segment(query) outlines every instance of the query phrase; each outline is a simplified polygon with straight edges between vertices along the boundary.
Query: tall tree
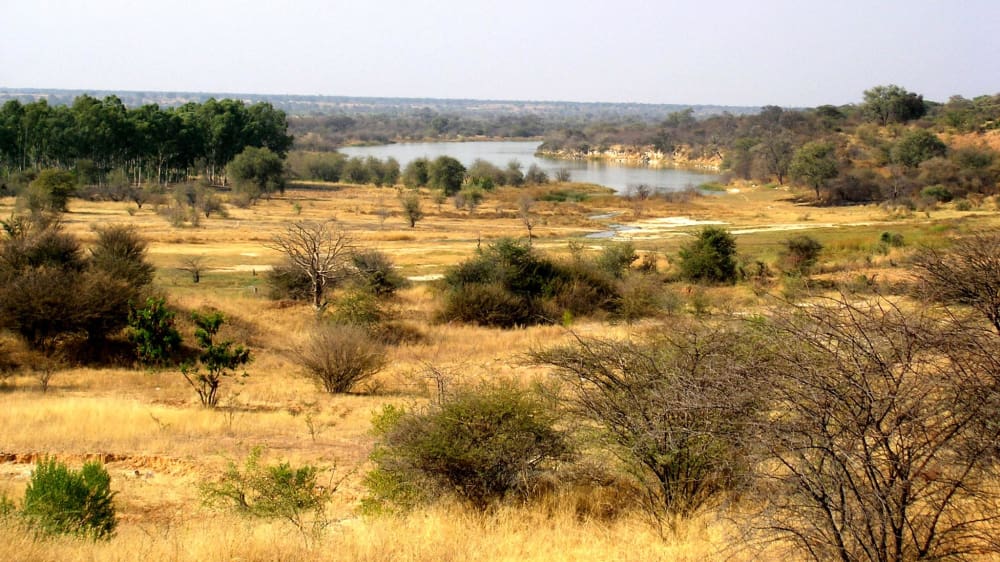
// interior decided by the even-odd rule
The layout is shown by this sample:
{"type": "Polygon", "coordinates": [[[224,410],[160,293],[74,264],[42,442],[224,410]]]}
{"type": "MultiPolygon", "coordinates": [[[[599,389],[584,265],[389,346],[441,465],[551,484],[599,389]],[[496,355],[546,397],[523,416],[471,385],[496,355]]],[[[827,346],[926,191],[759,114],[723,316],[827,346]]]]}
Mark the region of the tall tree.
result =
{"type": "Polygon", "coordinates": [[[805,144],[797,150],[791,162],[789,170],[792,177],[807,184],[815,190],[817,200],[821,199],[821,190],[829,179],[835,178],[838,174],[838,170],[834,147],[831,143],[814,141],[805,144]]]}

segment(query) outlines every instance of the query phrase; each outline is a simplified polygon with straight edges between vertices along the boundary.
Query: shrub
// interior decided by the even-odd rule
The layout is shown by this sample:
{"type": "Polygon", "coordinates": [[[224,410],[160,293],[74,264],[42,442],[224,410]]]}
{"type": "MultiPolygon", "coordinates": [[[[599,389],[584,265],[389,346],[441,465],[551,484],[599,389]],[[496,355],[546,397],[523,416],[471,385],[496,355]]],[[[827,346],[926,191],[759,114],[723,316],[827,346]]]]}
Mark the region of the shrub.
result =
{"type": "Polygon", "coordinates": [[[30,527],[45,534],[74,534],[96,539],[108,539],[113,533],[117,523],[113,500],[114,494],[110,489],[110,476],[98,462],[85,463],[80,471],[71,470],[53,459],[46,459],[37,464],[25,492],[22,513],[30,527]]]}
{"type": "Polygon", "coordinates": [[[746,447],[753,438],[759,411],[755,364],[738,360],[747,353],[737,345],[737,333],[723,326],[674,324],[667,335],[638,342],[578,337],[576,343],[531,353],[534,363],[552,367],[564,387],[559,399],[579,421],[600,427],[608,443],[648,492],[648,512],[659,517],[664,513],[687,516],[724,491],[742,483],[749,474],[746,447]]]}
{"type": "Polygon", "coordinates": [[[143,308],[130,307],[128,322],[128,338],[136,347],[136,354],[140,362],[149,365],[162,364],[169,360],[172,355],[178,351],[181,341],[181,337],[174,325],[174,312],[167,308],[163,298],[155,298],[149,297],[143,308]]]}
{"type": "Polygon", "coordinates": [[[113,278],[123,281],[129,286],[138,290],[152,283],[154,267],[146,261],[147,244],[145,240],[141,238],[133,226],[115,225],[97,229],[97,241],[91,252],[91,263],[94,268],[104,272],[113,278]]]}
{"type": "Polygon", "coordinates": [[[396,291],[406,285],[406,279],[399,274],[388,255],[378,250],[364,250],[355,253],[352,257],[352,262],[358,274],[362,286],[376,296],[381,297],[386,297],[394,295],[396,291]]]}
{"type": "Polygon", "coordinates": [[[252,360],[249,350],[240,345],[235,345],[230,340],[217,343],[213,340],[224,321],[223,315],[219,312],[203,314],[193,313],[192,318],[196,325],[195,337],[202,351],[198,358],[199,363],[195,366],[189,363],[182,365],[181,372],[185,379],[196,391],[202,404],[208,407],[215,407],[218,403],[218,391],[224,379],[236,377],[235,369],[244,366],[252,360]]]}
{"type": "Polygon", "coordinates": [[[229,510],[246,517],[283,520],[293,524],[300,532],[316,534],[328,525],[325,509],[332,491],[318,483],[319,469],[309,464],[295,469],[288,463],[266,466],[260,465],[261,447],[254,447],[245,459],[243,471],[232,461],[218,482],[202,484],[201,490],[204,501],[209,507],[229,510]]]}
{"type": "Polygon", "coordinates": [[[805,235],[800,235],[788,239],[783,242],[785,248],[782,257],[783,267],[786,272],[801,275],[808,273],[811,268],[815,265],[823,248],[822,244],[812,237],[805,235]]]}
{"type": "Polygon", "coordinates": [[[513,494],[527,496],[550,463],[569,458],[570,448],[564,434],[555,428],[555,419],[550,408],[534,395],[509,384],[462,391],[423,412],[403,412],[395,408],[387,408],[374,422],[379,441],[371,457],[377,468],[365,478],[370,494],[365,503],[371,510],[413,507],[416,503],[429,501],[443,494],[453,494],[474,508],[483,510],[513,494]]]}
{"type": "Polygon", "coordinates": [[[268,288],[268,297],[275,300],[288,299],[298,301],[308,301],[312,299],[312,281],[305,271],[289,263],[284,263],[275,266],[267,272],[265,280],[268,288]]]}
{"type": "Polygon", "coordinates": [[[296,362],[308,370],[311,377],[317,380],[327,393],[340,393],[349,392],[362,382],[372,377],[384,367],[387,361],[384,347],[370,338],[365,330],[356,326],[327,324],[320,324],[313,329],[305,343],[297,349],[294,358],[296,362]]]}
{"type": "Polygon", "coordinates": [[[705,227],[698,234],[696,239],[683,246],[679,252],[680,260],[681,276],[689,281],[716,283],[733,283],[736,279],[736,242],[734,237],[725,229],[714,227],[705,227]]]}
{"type": "Polygon", "coordinates": [[[921,190],[921,196],[932,199],[939,202],[946,203],[951,201],[954,197],[950,190],[942,185],[932,185],[921,190]]]}
{"type": "Polygon", "coordinates": [[[633,244],[629,242],[622,243],[613,243],[606,245],[596,259],[595,263],[598,268],[616,278],[621,279],[634,261],[638,258],[633,244]]]}

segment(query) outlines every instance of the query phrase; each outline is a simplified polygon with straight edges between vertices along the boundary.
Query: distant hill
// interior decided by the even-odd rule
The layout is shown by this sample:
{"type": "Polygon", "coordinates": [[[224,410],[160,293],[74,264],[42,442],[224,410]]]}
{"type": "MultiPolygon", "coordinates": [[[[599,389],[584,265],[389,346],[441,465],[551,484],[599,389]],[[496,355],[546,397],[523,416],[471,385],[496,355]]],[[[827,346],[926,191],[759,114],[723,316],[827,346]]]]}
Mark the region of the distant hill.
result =
{"type": "Polygon", "coordinates": [[[389,114],[398,115],[427,110],[467,117],[485,117],[501,115],[536,115],[546,117],[562,117],[604,120],[624,120],[657,121],[671,113],[691,108],[694,116],[699,118],[728,113],[736,115],[754,114],[760,112],[760,107],[707,105],[540,101],[362,97],[340,96],[178,92],[80,90],[16,88],[0,88],[0,103],[15,99],[25,103],[46,98],[51,105],[68,105],[78,95],[87,94],[97,97],[117,95],[127,107],[134,107],[154,103],[164,107],[175,106],[190,102],[202,102],[210,98],[230,98],[252,103],[265,101],[293,116],[389,114]]]}

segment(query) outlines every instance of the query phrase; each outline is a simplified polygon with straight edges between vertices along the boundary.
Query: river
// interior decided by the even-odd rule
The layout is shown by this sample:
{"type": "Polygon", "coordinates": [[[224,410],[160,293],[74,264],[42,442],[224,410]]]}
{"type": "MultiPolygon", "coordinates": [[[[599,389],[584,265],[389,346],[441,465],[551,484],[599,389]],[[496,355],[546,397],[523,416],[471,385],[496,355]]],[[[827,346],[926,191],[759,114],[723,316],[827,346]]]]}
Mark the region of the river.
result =
{"type": "Polygon", "coordinates": [[[568,169],[571,181],[596,184],[612,188],[621,193],[634,186],[645,184],[657,190],[676,191],[718,180],[718,175],[689,170],[635,166],[592,160],[562,160],[536,157],[535,152],[540,143],[536,141],[476,141],[465,142],[404,143],[361,147],[345,147],[337,150],[346,155],[363,157],[372,156],[382,159],[393,157],[404,167],[412,160],[422,157],[433,159],[443,155],[454,157],[468,167],[477,159],[483,159],[504,169],[511,160],[519,160],[525,172],[531,164],[537,164],[552,178],[559,169],[568,169]]]}

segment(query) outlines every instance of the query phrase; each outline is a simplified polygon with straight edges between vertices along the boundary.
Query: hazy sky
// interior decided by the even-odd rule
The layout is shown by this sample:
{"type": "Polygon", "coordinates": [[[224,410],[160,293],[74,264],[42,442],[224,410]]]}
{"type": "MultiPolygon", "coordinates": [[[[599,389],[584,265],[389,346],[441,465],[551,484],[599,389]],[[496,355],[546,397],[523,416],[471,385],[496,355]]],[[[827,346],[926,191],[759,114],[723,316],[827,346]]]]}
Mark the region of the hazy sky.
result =
{"type": "Polygon", "coordinates": [[[649,102],[654,103],[806,106],[860,102],[862,91],[874,85],[895,83],[939,102],[956,93],[969,97],[1000,92],[1000,0],[718,0],[714,1],[468,0],[5,0],[0,29],[0,86],[108,90],[139,90],[545,100],[649,102]]]}

